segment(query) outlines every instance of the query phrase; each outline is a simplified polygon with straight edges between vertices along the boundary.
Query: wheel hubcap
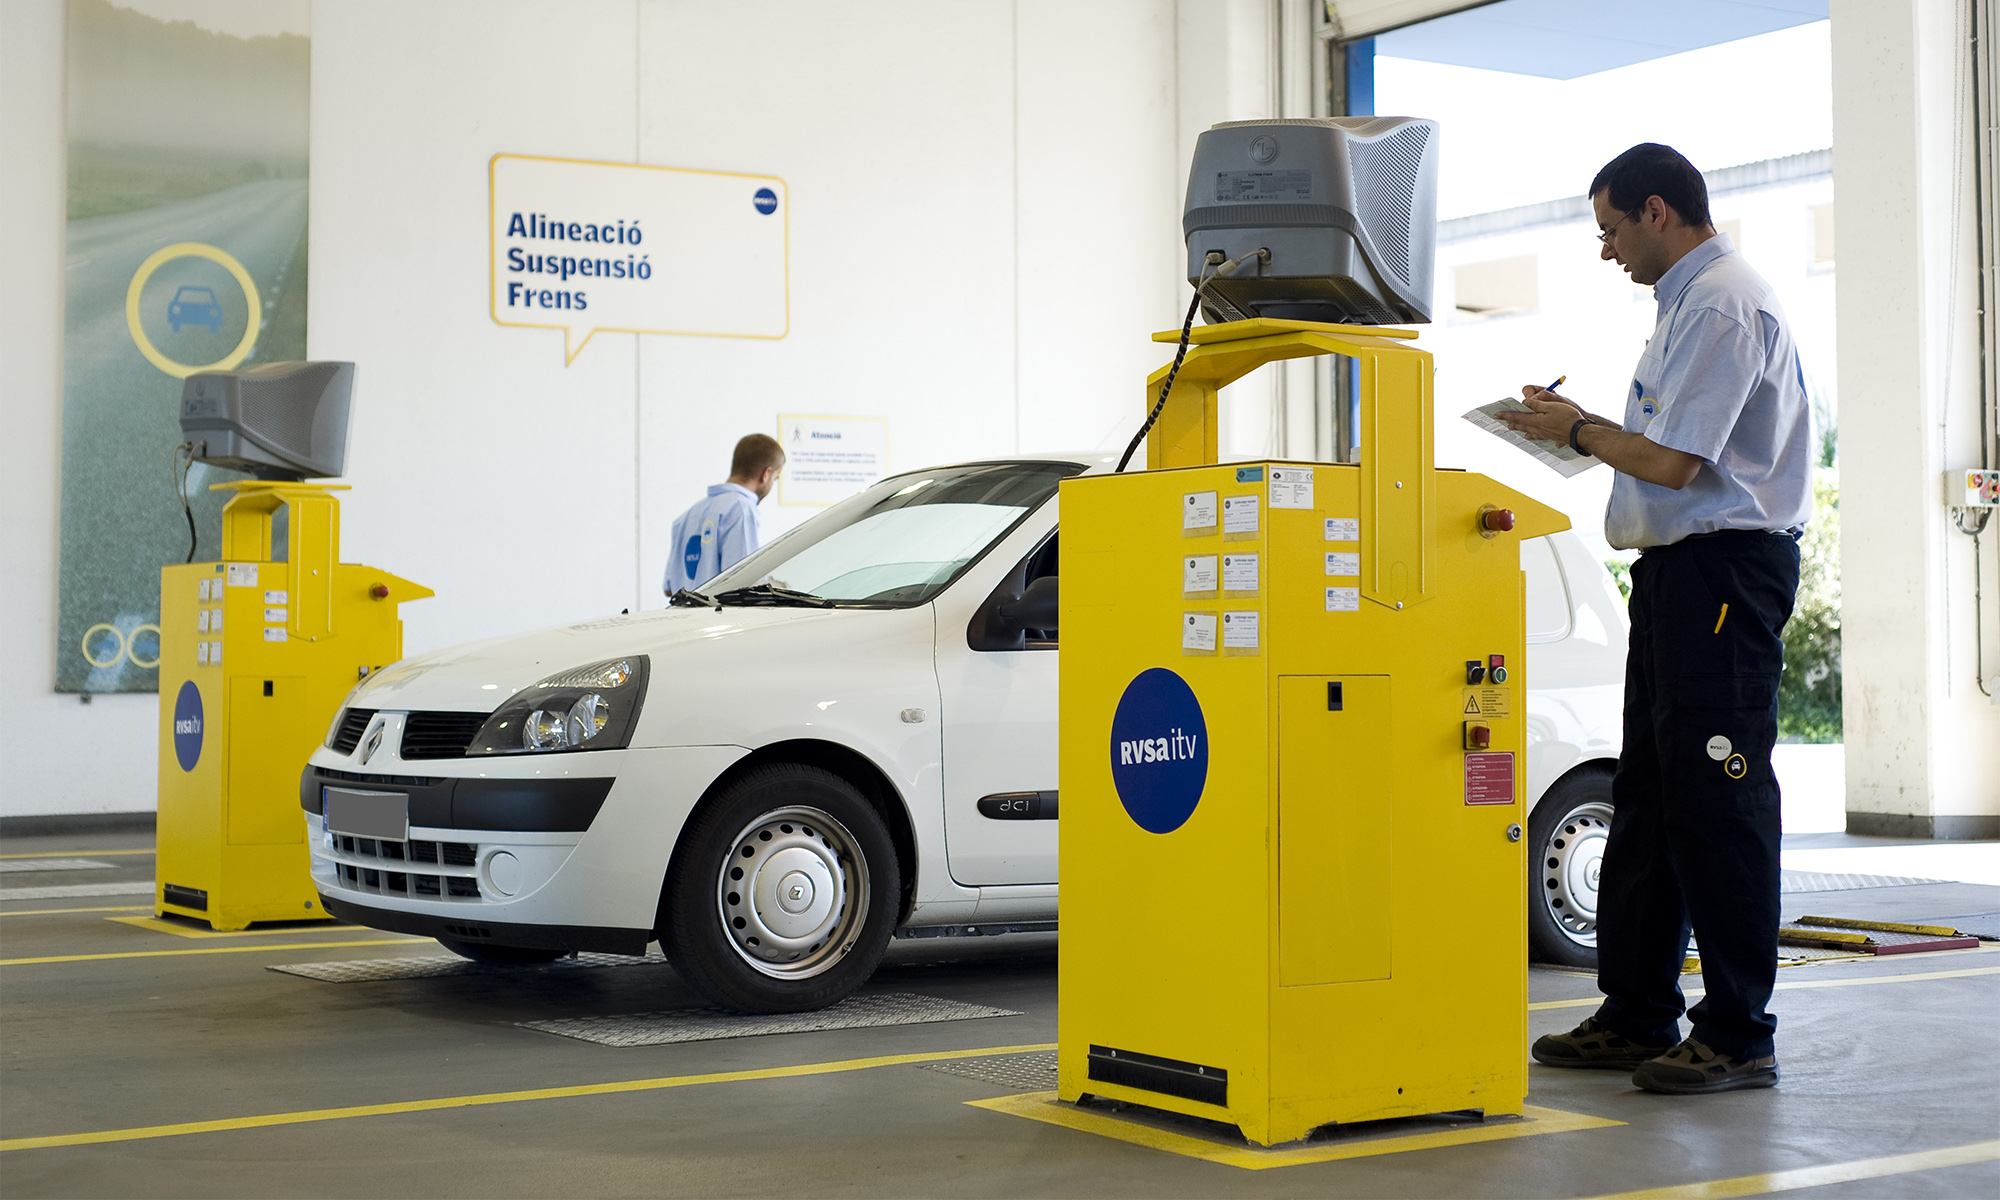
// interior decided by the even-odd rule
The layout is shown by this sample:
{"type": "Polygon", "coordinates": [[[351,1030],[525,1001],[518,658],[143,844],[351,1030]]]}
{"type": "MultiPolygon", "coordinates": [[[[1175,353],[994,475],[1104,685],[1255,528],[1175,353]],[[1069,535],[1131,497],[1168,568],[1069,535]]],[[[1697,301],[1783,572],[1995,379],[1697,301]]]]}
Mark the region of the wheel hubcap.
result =
{"type": "Polygon", "coordinates": [[[839,822],[821,810],[795,806],[766,813],[750,823],[735,838],[719,872],[717,892],[718,916],[732,946],[744,961],[763,974],[781,978],[808,978],[829,968],[849,951],[868,907],[869,885],[865,861],[851,834],[839,822]]]}
{"type": "Polygon", "coordinates": [[[1541,900],[1550,916],[1569,939],[1579,946],[1596,946],[1601,865],[1612,813],[1609,805],[1594,802],[1578,806],[1559,822],[1543,851],[1541,900]]]}

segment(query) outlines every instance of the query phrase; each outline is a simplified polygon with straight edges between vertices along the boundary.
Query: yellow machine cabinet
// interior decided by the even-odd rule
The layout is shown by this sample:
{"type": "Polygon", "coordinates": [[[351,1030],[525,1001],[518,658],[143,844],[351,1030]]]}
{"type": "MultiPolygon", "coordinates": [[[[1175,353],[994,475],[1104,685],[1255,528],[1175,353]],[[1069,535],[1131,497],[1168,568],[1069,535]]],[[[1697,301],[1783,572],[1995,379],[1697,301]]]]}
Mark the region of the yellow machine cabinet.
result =
{"type": "Polygon", "coordinates": [[[1059,1098],[1099,1096],[1234,1124],[1256,1144],[1290,1142],[1323,1125],[1467,1110],[1519,1115],[1527,1087],[1522,538],[1567,528],[1562,515],[1478,474],[1431,468],[1429,355],[1380,330],[1255,320],[1205,328],[1175,384],[1181,419],[1159,422],[1148,472],[1080,477],[1062,483],[1062,938],[1059,979],[1059,1098]],[[1214,454],[1214,390],[1265,361],[1334,352],[1361,359],[1362,463],[1178,464],[1214,454]]]}
{"type": "Polygon", "coordinates": [[[402,657],[399,602],[430,597],[434,592],[381,570],[338,562],[338,502],[329,485],[246,481],[218,486],[238,492],[223,512],[223,561],[162,568],[160,692],[161,702],[156,913],[198,918],[219,930],[241,929],[254,922],[322,918],[310,873],[298,792],[300,771],[357,679],[402,657]]]}

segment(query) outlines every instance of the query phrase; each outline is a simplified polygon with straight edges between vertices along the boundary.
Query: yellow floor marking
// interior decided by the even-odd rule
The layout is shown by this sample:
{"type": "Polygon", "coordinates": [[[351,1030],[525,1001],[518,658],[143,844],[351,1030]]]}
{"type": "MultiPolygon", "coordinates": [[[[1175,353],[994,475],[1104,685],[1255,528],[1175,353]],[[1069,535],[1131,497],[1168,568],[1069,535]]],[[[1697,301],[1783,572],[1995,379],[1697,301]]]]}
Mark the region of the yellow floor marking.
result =
{"type": "Polygon", "coordinates": [[[1989,1141],[1948,1148],[1698,1183],[1627,1192],[1594,1198],[1594,1200],[1713,1200],[1717,1198],[1750,1196],[1889,1176],[2000,1159],[2000,1141],[1989,1141]]]}
{"type": "Polygon", "coordinates": [[[125,959],[287,950],[295,950],[422,943],[431,940],[422,938],[391,938],[384,939],[249,945],[210,948],[106,953],[32,957],[0,960],[0,966],[10,966],[125,959]]]}
{"type": "Polygon", "coordinates": [[[0,855],[0,860],[85,857],[154,855],[156,851],[152,849],[123,849],[119,850],[56,851],[10,854],[0,855]]]}
{"type": "Polygon", "coordinates": [[[1268,1150],[1207,1140],[1058,1102],[1053,1090],[966,1102],[972,1106],[1102,1136],[1182,1156],[1252,1170],[1299,1165],[1612,1126],[1624,1122],[1527,1105],[1520,1121],[1474,1125],[1454,1130],[1385,1137],[1339,1144],[1268,1150]]]}
{"type": "Polygon", "coordinates": [[[303,1111],[85,1133],[0,1140],[0,1152],[127,1141],[205,1133],[520,1102],[651,1091],[710,1084],[823,1075],[888,1066],[1055,1050],[1053,1043],[892,1055],[748,1070],[455,1096],[424,1100],[303,1111]]]}
{"type": "Polygon", "coordinates": [[[5,911],[0,911],[0,917],[89,913],[146,911],[151,909],[151,905],[118,906],[5,911]]]}
{"type": "MultiPolygon", "coordinates": [[[[1990,967],[1944,971],[1902,974],[1874,977],[1830,980],[1797,980],[1776,984],[1776,990],[1793,990],[1874,985],[1994,975],[2000,973],[2000,967],[1990,967]]],[[[1530,1003],[1528,1007],[1530,1011],[1582,1007],[1595,1007],[1602,1003],[1602,996],[1530,1003]]],[[[1690,988],[1683,991],[1685,995],[1691,997],[1704,994],[1704,989],[1690,988]]]]}
{"type": "Polygon", "coordinates": [[[321,932],[351,932],[365,927],[348,924],[325,922],[309,926],[302,923],[280,928],[218,931],[187,921],[171,921],[156,917],[111,917],[106,920],[138,928],[167,933],[186,938],[200,939],[307,934],[321,932]]]}

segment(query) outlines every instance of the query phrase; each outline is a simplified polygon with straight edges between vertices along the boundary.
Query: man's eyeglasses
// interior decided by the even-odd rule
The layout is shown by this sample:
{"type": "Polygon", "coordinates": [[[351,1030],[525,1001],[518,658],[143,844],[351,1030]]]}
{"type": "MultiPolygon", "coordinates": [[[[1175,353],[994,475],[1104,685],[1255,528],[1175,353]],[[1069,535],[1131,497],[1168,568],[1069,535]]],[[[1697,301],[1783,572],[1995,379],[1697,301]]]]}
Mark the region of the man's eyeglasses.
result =
{"type": "Polygon", "coordinates": [[[1607,246],[1611,244],[1619,226],[1628,220],[1635,220],[1644,210],[1642,209],[1628,212],[1612,225],[1596,235],[1598,241],[1607,246]]]}

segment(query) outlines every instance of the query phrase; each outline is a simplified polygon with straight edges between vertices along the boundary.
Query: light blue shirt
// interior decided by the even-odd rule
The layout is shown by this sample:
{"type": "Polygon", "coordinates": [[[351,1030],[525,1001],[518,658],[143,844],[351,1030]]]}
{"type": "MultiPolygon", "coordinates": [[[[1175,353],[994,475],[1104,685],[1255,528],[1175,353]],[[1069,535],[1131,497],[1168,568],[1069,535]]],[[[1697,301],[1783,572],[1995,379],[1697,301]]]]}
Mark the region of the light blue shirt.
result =
{"type": "Polygon", "coordinates": [[[1774,292],[1736,251],[1728,234],[1716,234],[1686,254],[1655,285],[1659,321],[1634,374],[1623,421],[1624,429],[1704,460],[1692,482],[1678,491],[1617,472],[1604,522],[1607,540],[1618,549],[1668,545],[1694,534],[1731,529],[1778,531],[1803,527],[1810,517],[1813,450],[1810,407],[1796,345],[1774,292]]]}
{"type": "Polygon", "coordinates": [[[739,484],[727,482],[709,486],[707,496],[673,522],[670,551],[663,587],[668,597],[685,588],[697,588],[760,547],[756,494],[739,484]]]}

